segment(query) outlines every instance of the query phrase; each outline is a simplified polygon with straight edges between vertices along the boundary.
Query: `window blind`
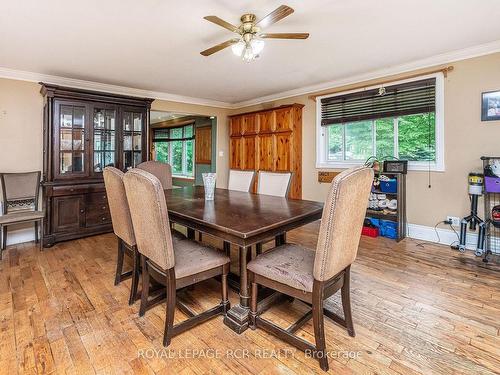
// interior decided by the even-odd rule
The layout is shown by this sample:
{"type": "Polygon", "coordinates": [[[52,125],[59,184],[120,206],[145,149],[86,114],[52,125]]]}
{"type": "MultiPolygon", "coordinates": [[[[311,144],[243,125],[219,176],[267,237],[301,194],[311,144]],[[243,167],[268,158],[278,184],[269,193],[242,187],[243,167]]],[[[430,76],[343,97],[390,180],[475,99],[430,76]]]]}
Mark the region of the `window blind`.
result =
{"type": "Polygon", "coordinates": [[[194,122],[191,124],[180,127],[166,128],[152,129],[153,133],[153,142],[161,142],[176,141],[180,141],[194,139],[194,131],[191,136],[184,136],[185,133],[184,129],[189,126],[194,126],[194,122]],[[177,134],[173,134],[175,130],[177,130],[177,134]]]}
{"type": "Polygon", "coordinates": [[[381,96],[378,88],[364,91],[331,97],[321,99],[321,125],[324,126],[343,123],[406,115],[431,112],[435,111],[435,104],[436,78],[422,80],[385,87],[385,93],[381,96]]]}

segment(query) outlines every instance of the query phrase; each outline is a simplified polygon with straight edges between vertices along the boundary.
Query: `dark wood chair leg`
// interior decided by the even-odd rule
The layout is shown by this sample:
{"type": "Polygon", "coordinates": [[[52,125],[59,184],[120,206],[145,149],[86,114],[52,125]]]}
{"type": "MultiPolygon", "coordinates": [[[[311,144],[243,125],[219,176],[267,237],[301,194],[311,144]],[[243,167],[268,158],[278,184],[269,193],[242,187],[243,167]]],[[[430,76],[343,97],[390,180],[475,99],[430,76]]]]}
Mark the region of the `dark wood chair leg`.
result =
{"type": "Polygon", "coordinates": [[[352,316],[350,296],[350,266],[345,269],[344,274],[344,280],[343,285],[341,289],[341,293],[342,303],[344,313],[344,317],[348,333],[351,337],[355,337],[355,333],[352,316]]]}
{"type": "Polygon", "coordinates": [[[6,249],[7,243],[7,226],[3,226],[2,229],[2,250],[6,249]]]}
{"type": "Polygon", "coordinates": [[[250,313],[249,320],[250,318],[249,327],[250,329],[255,330],[257,326],[256,322],[257,312],[258,287],[258,284],[253,281],[253,276],[250,272],[249,277],[251,281],[251,294],[250,309],[250,313]]]}
{"type": "Polygon", "coordinates": [[[138,286],[140,274],[139,272],[140,266],[140,257],[136,246],[134,246],[133,249],[133,265],[131,289],[129,299],[129,305],[131,305],[136,301],[137,297],[138,286]]]}
{"type": "Polygon", "coordinates": [[[44,228],[43,220],[44,219],[40,220],[40,235],[39,239],[40,245],[40,251],[44,250],[43,249],[43,244],[44,228]]]}
{"type": "Polygon", "coordinates": [[[230,309],[230,305],[228,297],[228,285],[227,278],[229,271],[229,264],[227,264],[223,266],[223,273],[221,276],[221,296],[222,300],[221,303],[223,307],[223,314],[226,315],[228,310],[230,309]]]}
{"type": "Polygon", "coordinates": [[[115,286],[119,284],[121,280],[121,277],[123,269],[124,256],[123,241],[119,238],[118,237],[117,254],[117,263],[115,276],[115,280],[114,284],[115,286]]]}
{"type": "Polygon", "coordinates": [[[167,271],[166,299],[166,317],[163,344],[166,348],[170,345],[173,334],[173,330],[174,316],[176,305],[176,286],[175,273],[173,267],[167,271]]]}
{"type": "Polygon", "coordinates": [[[314,283],[312,302],[313,323],[316,347],[316,355],[319,362],[320,366],[323,371],[328,371],[329,367],[328,363],[328,359],[326,353],[326,344],[324,328],[323,305],[323,288],[316,280],[314,283]]]}
{"type": "Polygon", "coordinates": [[[35,228],[35,243],[38,243],[39,241],[39,222],[37,221],[36,220],[34,224],[35,228]]]}
{"type": "Polygon", "coordinates": [[[142,283],[141,302],[139,314],[139,316],[144,316],[145,313],[148,306],[149,290],[150,286],[149,273],[147,265],[146,258],[142,255],[141,254],[142,276],[142,283]]]}

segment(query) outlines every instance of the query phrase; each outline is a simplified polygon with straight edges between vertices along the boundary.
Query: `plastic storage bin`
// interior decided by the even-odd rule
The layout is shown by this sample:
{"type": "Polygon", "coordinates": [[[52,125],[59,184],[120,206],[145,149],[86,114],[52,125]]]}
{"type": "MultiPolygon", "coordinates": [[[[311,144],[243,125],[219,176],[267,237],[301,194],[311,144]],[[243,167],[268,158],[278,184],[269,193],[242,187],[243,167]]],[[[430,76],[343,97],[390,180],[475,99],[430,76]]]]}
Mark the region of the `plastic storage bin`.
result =
{"type": "Polygon", "coordinates": [[[380,219],[369,217],[365,218],[368,219],[371,223],[374,226],[378,228],[379,228],[380,224],[380,219]]]}
{"type": "Polygon", "coordinates": [[[363,235],[371,237],[375,237],[374,238],[379,236],[379,229],[375,227],[371,227],[363,226],[362,232],[362,236],[363,235]]]}
{"type": "Polygon", "coordinates": [[[391,179],[387,181],[380,181],[380,190],[385,193],[397,193],[397,180],[395,179],[391,179]]]}
{"type": "Polygon", "coordinates": [[[395,222],[387,220],[380,220],[380,234],[381,236],[393,239],[397,239],[398,237],[398,224],[395,222]]]}
{"type": "Polygon", "coordinates": [[[485,176],[485,188],[486,192],[491,193],[500,193],[500,178],[496,177],[491,177],[485,176]]]}

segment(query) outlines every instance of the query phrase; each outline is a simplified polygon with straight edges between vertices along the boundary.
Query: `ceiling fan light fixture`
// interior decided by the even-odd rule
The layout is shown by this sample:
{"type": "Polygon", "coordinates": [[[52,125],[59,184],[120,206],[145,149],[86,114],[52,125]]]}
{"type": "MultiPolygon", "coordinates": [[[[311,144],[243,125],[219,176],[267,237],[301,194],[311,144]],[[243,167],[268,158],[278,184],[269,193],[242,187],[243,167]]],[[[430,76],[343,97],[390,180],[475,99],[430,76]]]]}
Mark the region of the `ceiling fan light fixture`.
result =
{"type": "Polygon", "coordinates": [[[259,55],[262,51],[265,45],[265,44],[264,40],[253,38],[250,43],[254,54],[257,55],[259,55]]]}
{"type": "Polygon", "coordinates": [[[204,56],[209,56],[230,46],[234,54],[247,62],[253,61],[259,57],[265,45],[265,39],[307,39],[310,33],[261,33],[262,28],[269,26],[279,21],[293,13],[293,9],[286,5],[282,5],[257,22],[257,18],[254,14],[248,13],[241,16],[241,23],[238,27],[215,16],[207,16],[203,18],[238,35],[233,38],[200,52],[204,56]]]}
{"type": "Polygon", "coordinates": [[[245,43],[241,40],[235,44],[233,44],[231,48],[233,53],[234,54],[239,57],[241,57],[245,48],[245,43]]]}
{"type": "Polygon", "coordinates": [[[255,59],[256,55],[253,51],[251,45],[247,45],[243,53],[242,57],[243,61],[248,62],[250,62],[255,59]]]}

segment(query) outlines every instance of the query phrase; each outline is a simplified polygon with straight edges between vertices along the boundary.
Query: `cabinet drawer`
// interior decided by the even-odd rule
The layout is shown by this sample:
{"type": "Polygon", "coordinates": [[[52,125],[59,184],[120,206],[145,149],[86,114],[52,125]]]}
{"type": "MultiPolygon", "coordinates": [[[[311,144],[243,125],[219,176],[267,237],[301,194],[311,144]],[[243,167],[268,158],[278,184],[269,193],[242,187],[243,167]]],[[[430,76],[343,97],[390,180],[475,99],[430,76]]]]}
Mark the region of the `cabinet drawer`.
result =
{"type": "Polygon", "coordinates": [[[101,192],[88,194],[86,198],[88,206],[89,205],[100,205],[98,204],[103,203],[107,204],[107,196],[105,191],[103,191],[101,192]]]}
{"type": "Polygon", "coordinates": [[[94,215],[98,213],[104,213],[109,214],[109,207],[107,203],[108,202],[96,202],[98,203],[87,204],[86,206],[86,210],[87,214],[94,215]]]}
{"type": "Polygon", "coordinates": [[[111,216],[107,204],[102,204],[100,205],[95,205],[87,206],[85,219],[85,223],[86,227],[88,227],[108,224],[111,223],[111,216]]]}
{"type": "Polygon", "coordinates": [[[86,227],[90,227],[102,225],[106,225],[111,224],[111,219],[109,215],[100,215],[102,216],[88,217],[86,219],[86,227]]]}
{"type": "Polygon", "coordinates": [[[75,185],[73,186],[54,186],[52,189],[52,195],[55,196],[78,195],[87,193],[89,190],[89,185],[75,185]]]}

